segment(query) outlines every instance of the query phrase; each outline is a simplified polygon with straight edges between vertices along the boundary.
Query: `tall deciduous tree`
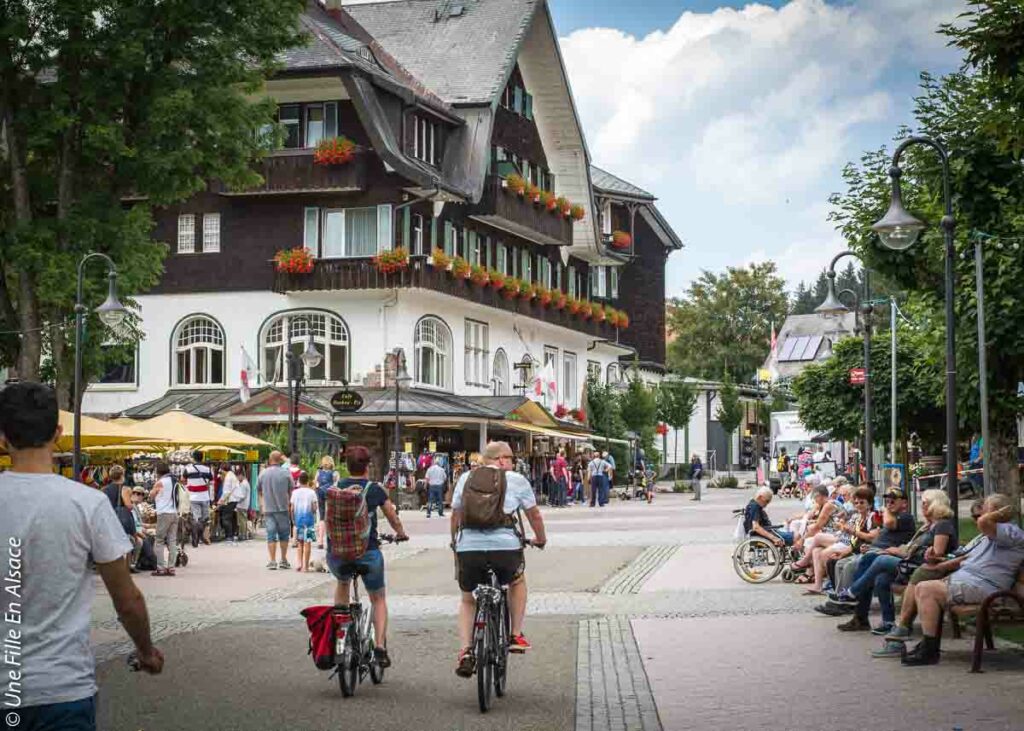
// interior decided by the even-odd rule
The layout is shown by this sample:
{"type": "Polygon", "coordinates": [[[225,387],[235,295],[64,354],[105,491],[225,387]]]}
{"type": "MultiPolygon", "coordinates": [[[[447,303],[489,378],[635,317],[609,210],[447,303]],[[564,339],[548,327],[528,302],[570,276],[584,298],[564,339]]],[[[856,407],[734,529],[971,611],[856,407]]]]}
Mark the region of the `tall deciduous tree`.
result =
{"type": "MultiPolygon", "coordinates": [[[[957,410],[962,431],[976,432],[979,418],[976,314],[971,232],[982,231],[998,237],[984,247],[990,405],[993,484],[1003,491],[1017,493],[1020,488],[1017,467],[1017,416],[1024,406],[1017,395],[1017,384],[1024,379],[1024,310],[1020,306],[1020,284],[1024,279],[1024,256],[1019,242],[1024,235],[1024,121],[1024,15],[1017,0],[990,0],[976,3],[952,26],[944,26],[941,32],[966,54],[961,70],[938,79],[924,75],[914,111],[919,132],[940,139],[950,152],[957,224],[956,249],[966,255],[956,257],[956,348],[958,379],[957,410]]],[[[867,154],[844,170],[847,192],[834,197],[834,219],[849,244],[865,256],[869,264],[906,289],[915,291],[932,315],[930,321],[938,337],[927,343],[926,360],[943,365],[943,246],[941,229],[934,224],[914,247],[899,253],[882,248],[869,228],[885,211],[889,201],[888,152],[882,149],[867,154]]],[[[903,189],[905,205],[925,220],[937,225],[942,215],[942,181],[940,163],[932,151],[914,146],[904,159],[903,189]]]]}
{"type": "Polygon", "coordinates": [[[720,275],[705,271],[690,287],[684,297],[676,301],[670,311],[669,327],[675,337],[669,348],[669,361],[675,370],[686,375],[714,379],[726,371],[737,381],[748,382],[767,355],[772,323],[780,327],[789,308],[783,280],[779,277],[774,262],[766,262],[728,270],[720,275]]]}
{"type": "MultiPolygon", "coordinates": [[[[117,262],[122,292],[139,292],[155,284],[161,271],[165,247],[150,240],[152,221],[150,207],[170,204],[194,194],[214,178],[233,188],[256,181],[252,166],[264,145],[253,132],[273,120],[273,105],[248,96],[270,72],[280,51],[301,42],[297,22],[302,0],[177,0],[157,3],[138,0],[49,0],[42,2],[0,4],[0,162],[3,172],[0,182],[0,331],[20,331],[20,337],[3,340],[1,357],[23,378],[38,379],[44,354],[50,357],[53,376],[63,383],[69,380],[66,365],[74,360],[69,341],[76,264],[86,251],[104,251],[117,262]]],[[[100,347],[109,336],[91,319],[87,366],[101,368],[100,347]]],[[[102,301],[106,278],[90,269],[85,296],[90,303],[102,301]]]]}
{"type": "Polygon", "coordinates": [[[658,408],[659,418],[665,423],[673,428],[675,441],[674,448],[677,476],[678,480],[678,451],[679,429],[686,430],[687,435],[690,420],[695,409],[698,395],[697,391],[691,383],[683,380],[666,380],[660,385],[658,393],[658,408]]]}
{"type": "Polygon", "coordinates": [[[588,376],[586,396],[587,400],[587,412],[590,425],[599,436],[607,438],[619,438],[622,434],[624,426],[619,409],[619,402],[616,393],[611,385],[602,383],[592,374],[588,376]]]}
{"type": "Polygon", "coordinates": [[[743,408],[736,385],[730,374],[726,373],[723,378],[721,387],[719,391],[719,403],[716,416],[726,434],[726,462],[731,475],[732,459],[731,450],[732,436],[736,431],[743,418],[743,408]]]}

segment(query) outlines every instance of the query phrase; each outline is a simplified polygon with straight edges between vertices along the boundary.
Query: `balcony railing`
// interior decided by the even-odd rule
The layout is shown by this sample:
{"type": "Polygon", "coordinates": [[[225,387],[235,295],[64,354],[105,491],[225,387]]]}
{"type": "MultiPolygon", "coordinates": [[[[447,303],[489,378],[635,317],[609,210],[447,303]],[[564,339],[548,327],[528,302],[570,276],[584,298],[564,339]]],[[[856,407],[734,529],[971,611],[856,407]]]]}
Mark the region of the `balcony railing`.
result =
{"type": "Polygon", "coordinates": [[[496,176],[490,176],[487,180],[481,200],[478,204],[470,208],[470,215],[516,234],[550,245],[572,245],[572,220],[549,212],[542,206],[501,187],[502,179],[496,176]]]}
{"type": "Polygon", "coordinates": [[[369,290],[375,289],[416,288],[427,289],[476,303],[529,317],[589,334],[597,337],[614,339],[616,328],[608,324],[583,319],[566,311],[543,306],[536,300],[506,299],[501,292],[488,286],[480,287],[467,280],[457,280],[448,272],[429,265],[425,256],[412,257],[407,269],[391,274],[381,274],[369,259],[318,260],[312,273],[307,274],[275,273],[274,291],[280,293],[308,291],[369,290]]]}
{"type": "Polygon", "coordinates": [[[281,150],[272,153],[262,160],[257,170],[263,178],[263,184],[239,191],[220,191],[228,195],[258,195],[321,191],[341,192],[348,191],[360,191],[366,189],[366,177],[367,157],[365,152],[358,152],[352,161],[341,165],[318,165],[313,162],[313,149],[281,150]]]}

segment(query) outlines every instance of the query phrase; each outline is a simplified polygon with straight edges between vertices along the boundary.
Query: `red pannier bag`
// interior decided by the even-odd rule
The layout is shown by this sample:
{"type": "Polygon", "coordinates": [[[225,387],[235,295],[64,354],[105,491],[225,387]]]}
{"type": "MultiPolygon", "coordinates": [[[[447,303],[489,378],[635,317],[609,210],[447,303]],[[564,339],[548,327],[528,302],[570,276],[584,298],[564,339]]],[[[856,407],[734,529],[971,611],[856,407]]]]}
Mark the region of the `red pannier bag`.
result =
{"type": "Polygon", "coordinates": [[[299,613],[305,618],[310,635],[308,654],[312,655],[314,663],[319,670],[331,670],[335,665],[335,635],[334,606],[318,605],[305,608],[299,613]]]}

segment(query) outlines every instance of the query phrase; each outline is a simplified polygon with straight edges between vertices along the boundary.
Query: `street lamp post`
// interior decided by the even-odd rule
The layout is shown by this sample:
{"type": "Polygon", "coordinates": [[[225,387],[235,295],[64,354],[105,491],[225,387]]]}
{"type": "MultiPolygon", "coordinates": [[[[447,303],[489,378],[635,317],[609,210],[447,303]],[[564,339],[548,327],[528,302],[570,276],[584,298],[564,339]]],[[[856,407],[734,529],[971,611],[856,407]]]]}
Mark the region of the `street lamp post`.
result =
{"type": "Polygon", "coordinates": [[[314,343],[311,318],[303,315],[288,317],[286,356],[288,366],[289,402],[289,455],[296,454],[298,447],[298,406],[307,368],[312,369],[320,364],[322,357],[314,343]],[[292,350],[292,327],[297,322],[305,322],[307,333],[306,347],[301,356],[292,350]]]}
{"type": "Polygon", "coordinates": [[[400,407],[400,394],[403,387],[407,387],[412,380],[411,376],[408,374],[404,349],[397,346],[392,353],[395,360],[395,412],[394,435],[394,448],[396,474],[400,474],[400,455],[403,451],[401,447],[400,407]]]}
{"type": "Polygon", "coordinates": [[[958,517],[958,470],[956,392],[955,325],[954,297],[955,293],[954,264],[955,251],[954,240],[955,219],[953,213],[949,156],[943,145],[929,137],[910,137],[901,143],[895,151],[889,173],[892,183],[890,206],[884,217],[872,226],[884,246],[894,251],[903,251],[914,245],[926,224],[907,211],[902,202],[900,158],[906,149],[914,145],[921,145],[932,148],[940,157],[943,173],[944,214],[940,223],[944,237],[945,285],[946,432],[946,470],[947,490],[954,518],[958,517]]]}
{"type": "Polygon", "coordinates": [[[93,258],[99,258],[107,262],[108,294],[106,299],[95,311],[102,323],[109,328],[116,328],[124,321],[127,311],[117,298],[116,285],[117,272],[115,264],[108,255],[98,252],[87,253],[80,261],[77,270],[75,314],[75,364],[73,390],[73,474],[75,480],[80,480],[81,464],[81,412],[83,369],[82,345],[86,308],[83,302],[83,278],[85,265],[93,258]]]}
{"type": "MultiPolygon", "coordinates": [[[[863,314],[864,406],[864,462],[867,482],[874,481],[873,465],[873,443],[871,364],[871,313],[869,273],[865,266],[863,272],[863,297],[858,296],[856,292],[852,292],[856,299],[857,309],[863,314]]],[[[847,250],[839,253],[832,260],[828,269],[828,287],[825,299],[814,311],[823,315],[837,314],[841,315],[849,310],[839,298],[835,289],[836,272],[835,267],[838,261],[847,256],[857,258],[863,264],[863,258],[854,251],[847,250]]]]}

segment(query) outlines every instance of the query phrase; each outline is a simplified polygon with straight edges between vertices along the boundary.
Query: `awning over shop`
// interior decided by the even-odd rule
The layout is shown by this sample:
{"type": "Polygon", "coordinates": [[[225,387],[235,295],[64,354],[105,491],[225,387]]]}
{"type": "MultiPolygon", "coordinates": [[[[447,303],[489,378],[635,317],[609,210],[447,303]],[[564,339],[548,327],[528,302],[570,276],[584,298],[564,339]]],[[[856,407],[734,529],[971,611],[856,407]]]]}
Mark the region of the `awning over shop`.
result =
{"type": "Polygon", "coordinates": [[[189,446],[209,444],[231,447],[247,446],[251,447],[272,446],[266,442],[250,435],[222,426],[179,409],[175,409],[126,429],[129,433],[129,439],[162,438],[177,446],[189,446]]]}
{"type": "Polygon", "coordinates": [[[503,428],[544,437],[549,437],[569,440],[574,441],[590,441],[593,437],[589,434],[564,431],[513,420],[501,420],[503,421],[493,423],[496,428],[503,428]]]}
{"type": "MultiPolygon", "coordinates": [[[[139,435],[134,433],[126,427],[91,417],[81,415],[81,435],[80,442],[83,447],[90,447],[131,443],[167,443],[161,436],[139,435]]],[[[73,449],[74,435],[74,417],[73,413],[61,410],[59,414],[59,421],[63,433],[57,444],[58,450],[67,451],[73,449]]]]}

